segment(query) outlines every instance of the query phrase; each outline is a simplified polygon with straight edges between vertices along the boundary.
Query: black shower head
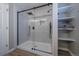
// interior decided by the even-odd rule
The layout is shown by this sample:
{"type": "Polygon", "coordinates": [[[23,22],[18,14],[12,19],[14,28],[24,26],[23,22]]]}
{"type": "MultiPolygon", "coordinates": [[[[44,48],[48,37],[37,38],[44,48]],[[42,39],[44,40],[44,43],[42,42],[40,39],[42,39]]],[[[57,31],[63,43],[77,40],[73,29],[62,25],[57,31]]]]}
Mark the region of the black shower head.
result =
{"type": "Polygon", "coordinates": [[[33,13],[31,12],[26,13],[29,15],[33,15],[33,13]]]}

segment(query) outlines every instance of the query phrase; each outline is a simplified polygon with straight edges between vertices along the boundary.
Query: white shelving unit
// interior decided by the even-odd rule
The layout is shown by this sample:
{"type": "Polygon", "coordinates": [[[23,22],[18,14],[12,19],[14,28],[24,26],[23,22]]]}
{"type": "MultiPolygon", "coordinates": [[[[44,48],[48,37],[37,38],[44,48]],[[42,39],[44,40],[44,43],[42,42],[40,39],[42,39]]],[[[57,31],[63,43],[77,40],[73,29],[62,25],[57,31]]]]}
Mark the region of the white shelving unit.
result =
{"type": "MultiPolygon", "coordinates": [[[[59,33],[58,31],[59,35],[58,36],[62,35],[60,36],[62,37],[58,37],[58,41],[59,43],[60,44],[62,42],[59,42],[60,41],[67,43],[66,42],[68,43],[66,44],[71,43],[76,41],[70,37],[68,37],[72,34],[69,34],[74,31],[75,30],[76,30],[73,24],[72,25],[74,18],[75,17],[71,16],[71,11],[69,10],[72,10],[72,6],[68,5],[70,6],[66,6],[58,8],[58,23],[60,24],[57,24],[61,26],[59,27],[58,28],[59,33]],[[62,33],[66,34],[67,35],[69,36],[67,37],[68,36],[65,37],[62,33]],[[68,25],[71,26],[73,27],[67,27],[68,25]],[[68,24],[64,26],[63,23],[66,24],[68,24]],[[61,30],[61,34],[60,32],[61,30]],[[68,13],[68,14],[67,15],[67,13],[68,13]],[[70,14],[69,15],[69,13],[70,13],[70,14]],[[66,31],[67,31],[67,32],[66,33],[66,31]],[[68,32],[69,31],[71,32],[68,32]]],[[[66,47],[67,48],[59,46],[59,48],[58,49],[66,51],[71,51],[66,47]]],[[[64,43],[61,44],[64,45],[64,43]]]]}
{"type": "MultiPolygon", "coordinates": [[[[73,18],[70,14],[70,17],[66,17],[68,16],[64,17],[58,18],[58,22],[60,22],[60,21],[62,22],[65,21],[63,22],[68,21],[72,22],[74,18],[74,16],[73,18]]],[[[58,10],[58,13],[63,13],[59,11],[66,10],[62,12],[64,13],[70,10],[67,9],[72,8],[71,6],[66,6],[58,8],[59,12],[58,10]]],[[[67,31],[72,31],[77,30],[75,28],[71,28],[67,27],[69,28],[65,27],[61,27],[61,29],[59,26],[58,30],[60,31],[64,31],[62,30],[67,31]]],[[[72,39],[68,39],[59,38],[60,40],[64,40],[67,41],[65,40],[70,41],[74,41],[72,39]]]]}

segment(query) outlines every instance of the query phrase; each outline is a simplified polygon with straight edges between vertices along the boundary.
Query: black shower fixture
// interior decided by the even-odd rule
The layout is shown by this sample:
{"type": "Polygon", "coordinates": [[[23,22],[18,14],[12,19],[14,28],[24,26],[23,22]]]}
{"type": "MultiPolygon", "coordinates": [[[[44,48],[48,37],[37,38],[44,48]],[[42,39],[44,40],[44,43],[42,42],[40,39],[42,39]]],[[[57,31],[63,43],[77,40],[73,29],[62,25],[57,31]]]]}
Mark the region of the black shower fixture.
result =
{"type": "Polygon", "coordinates": [[[31,12],[26,13],[29,15],[33,15],[33,13],[31,12]]]}

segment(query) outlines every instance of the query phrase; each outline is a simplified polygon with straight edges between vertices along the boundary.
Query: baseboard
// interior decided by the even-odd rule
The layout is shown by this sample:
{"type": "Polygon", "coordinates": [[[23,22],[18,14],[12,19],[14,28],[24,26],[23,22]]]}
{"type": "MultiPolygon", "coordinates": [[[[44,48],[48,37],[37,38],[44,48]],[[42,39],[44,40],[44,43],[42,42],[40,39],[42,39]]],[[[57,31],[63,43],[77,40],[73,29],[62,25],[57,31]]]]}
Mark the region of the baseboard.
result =
{"type": "Polygon", "coordinates": [[[2,55],[4,56],[9,53],[15,50],[17,48],[13,48],[9,50],[4,54],[2,55]]]}
{"type": "Polygon", "coordinates": [[[8,53],[9,53],[15,50],[17,48],[13,48],[9,50],[8,53]]]}

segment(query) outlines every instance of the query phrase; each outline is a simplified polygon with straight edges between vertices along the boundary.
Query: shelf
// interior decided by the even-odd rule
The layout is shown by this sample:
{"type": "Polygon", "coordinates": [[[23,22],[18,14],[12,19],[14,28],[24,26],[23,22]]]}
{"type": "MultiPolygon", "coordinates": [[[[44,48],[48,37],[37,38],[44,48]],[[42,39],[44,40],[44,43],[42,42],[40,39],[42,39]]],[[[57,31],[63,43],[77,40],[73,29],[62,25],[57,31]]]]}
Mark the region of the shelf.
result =
{"type": "Polygon", "coordinates": [[[64,17],[62,18],[58,18],[58,21],[72,21],[73,17],[64,17]]]}
{"type": "Polygon", "coordinates": [[[72,28],[58,28],[58,30],[61,30],[72,31],[76,29],[72,28]]]}
{"type": "Polygon", "coordinates": [[[58,49],[60,50],[69,51],[69,50],[70,49],[66,48],[59,47],[58,49]]]}
{"type": "Polygon", "coordinates": [[[58,8],[58,10],[62,9],[71,8],[71,6],[66,6],[58,8]]]}
{"type": "Polygon", "coordinates": [[[75,40],[74,39],[66,38],[60,38],[57,40],[65,41],[74,42],[75,40]]]}
{"type": "Polygon", "coordinates": [[[66,6],[58,8],[58,13],[69,12],[72,10],[72,6],[66,6]]]}
{"type": "Polygon", "coordinates": [[[64,48],[60,47],[57,49],[65,51],[69,51],[69,49],[68,48],[64,48]]]}

